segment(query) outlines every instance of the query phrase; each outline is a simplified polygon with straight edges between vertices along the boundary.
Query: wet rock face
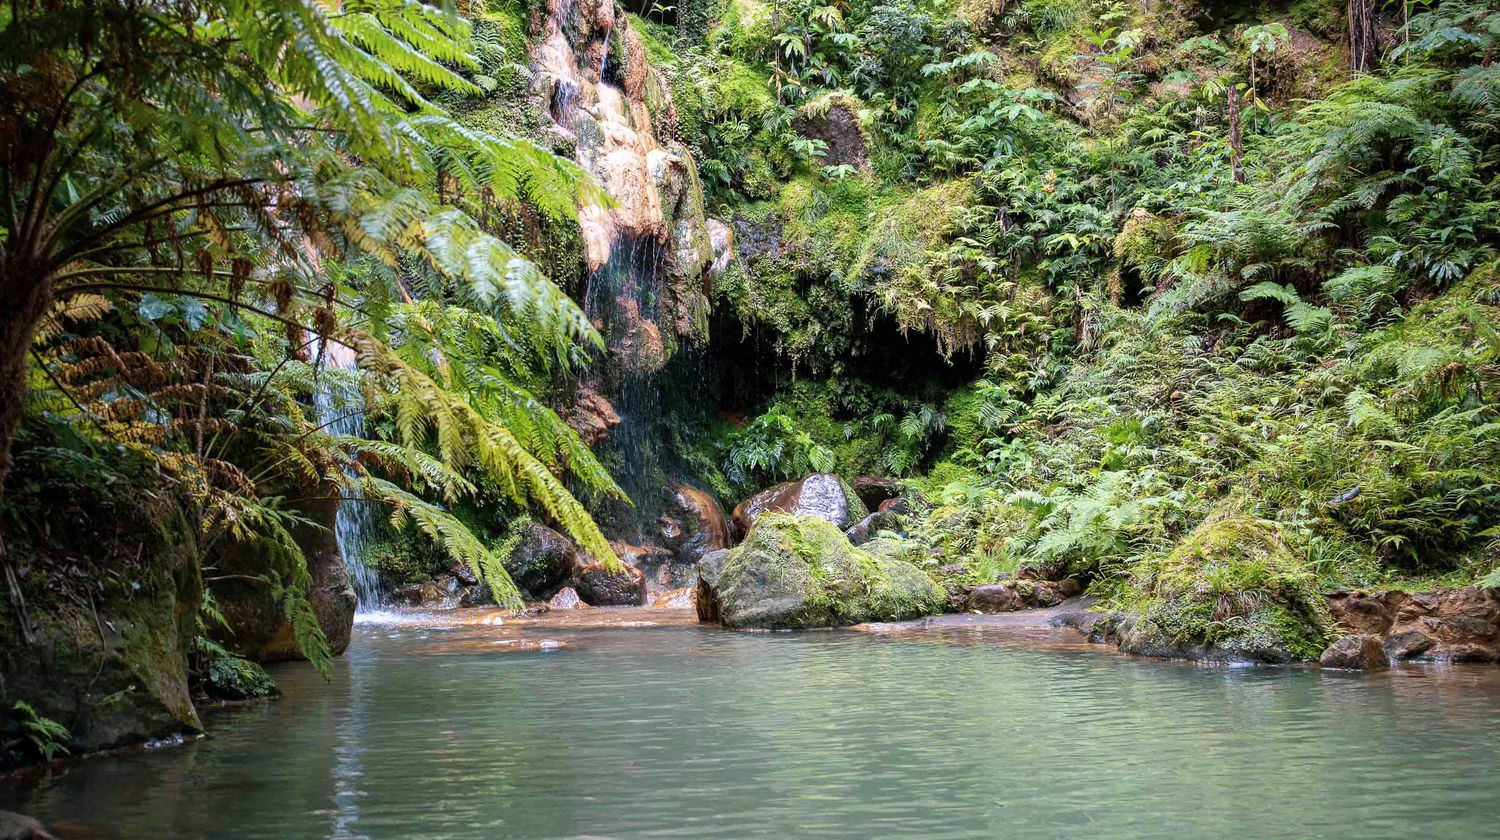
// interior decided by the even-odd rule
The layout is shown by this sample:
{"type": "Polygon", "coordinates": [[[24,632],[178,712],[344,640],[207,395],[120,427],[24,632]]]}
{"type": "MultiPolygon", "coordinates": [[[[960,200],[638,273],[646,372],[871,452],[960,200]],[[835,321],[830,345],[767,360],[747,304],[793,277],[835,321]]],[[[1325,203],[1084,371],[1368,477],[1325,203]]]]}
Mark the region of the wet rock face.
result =
{"type": "Polygon", "coordinates": [[[734,510],[732,517],[736,532],[742,535],[747,534],[762,515],[771,512],[781,512],[815,517],[831,523],[841,531],[864,519],[869,514],[852,490],[847,490],[839,476],[828,473],[815,473],[796,481],[783,483],[759,493],[741,502],[734,510]]]}
{"type": "MultiPolygon", "coordinates": [[[[252,661],[267,662],[302,659],[283,606],[264,584],[245,581],[233,576],[255,574],[264,563],[259,545],[223,542],[214,561],[225,580],[213,587],[233,634],[226,641],[231,649],[252,661]]],[[[334,656],[343,653],[349,644],[357,602],[337,541],[335,527],[338,506],[337,493],[328,492],[329,499],[312,503],[301,512],[319,527],[300,527],[292,531],[306,558],[307,566],[312,582],[307,596],[334,656]]]]}
{"type": "Polygon", "coordinates": [[[873,621],[898,621],[941,612],[946,600],[945,592],[915,565],[896,558],[855,548],[833,524],[815,516],[775,514],[761,518],[741,545],[721,556],[716,552],[704,558],[699,567],[698,613],[703,620],[716,620],[729,627],[780,629],[843,626],[873,621]]]}
{"type": "Polygon", "coordinates": [[[431,580],[403,586],[392,592],[388,599],[390,603],[399,606],[436,610],[449,610],[457,608],[461,604],[465,590],[459,580],[450,575],[441,574],[431,580]]]}
{"type": "Polygon", "coordinates": [[[658,522],[662,545],[674,552],[676,563],[693,564],[709,552],[730,547],[730,524],[722,508],[712,494],[703,489],[679,480],[668,484],[663,491],[665,498],[665,512],[658,522]]]}
{"type": "Polygon", "coordinates": [[[695,564],[678,562],[676,554],[670,549],[653,545],[638,546],[615,541],[612,545],[621,561],[639,570],[642,574],[648,599],[660,593],[690,585],[695,581],[695,564]]]}
{"type": "Polygon", "coordinates": [[[804,137],[823,141],[826,145],[826,154],[821,163],[827,166],[847,165],[862,169],[869,163],[865,136],[859,119],[857,102],[847,95],[831,94],[803,106],[793,121],[793,128],[804,137]]]}
{"type": "Polygon", "coordinates": [[[592,606],[637,606],[645,603],[646,587],[644,576],[640,570],[627,564],[621,573],[611,573],[600,563],[583,563],[575,567],[570,583],[584,602],[592,606]]]}
{"type": "MultiPolygon", "coordinates": [[[[189,694],[188,665],[203,597],[197,562],[197,527],[169,505],[148,499],[123,499],[110,508],[117,516],[106,533],[76,519],[40,538],[20,533],[7,545],[16,583],[27,595],[26,632],[10,598],[0,595],[0,716],[9,725],[12,703],[22,699],[43,716],[62,723],[70,731],[66,746],[73,755],[203,730],[189,694]],[[94,563],[101,569],[127,570],[129,584],[51,591],[57,584],[88,586],[94,563]]],[[[0,749],[0,769],[9,770],[8,750],[0,749]]]]}
{"type": "Polygon", "coordinates": [[[599,384],[585,381],[579,388],[572,403],[564,412],[565,423],[578,434],[585,445],[591,447],[608,438],[611,429],[620,424],[621,420],[611,403],[598,392],[599,384]]]}
{"type": "Polygon", "coordinates": [[[695,595],[695,605],[700,622],[720,624],[721,618],[717,596],[717,582],[721,571],[730,554],[730,549],[721,549],[710,553],[701,558],[697,566],[697,579],[695,595]]]}
{"type": "Polygon", "coordinates": [[[1390,661],[1382,645],[1381,639],[1376,636],[1367,634],[1355,634],[1341,638],[1327,649],[1320,657],[1320,666],[1324,668],[1362,670],[1377,670],[1389,667],[1390,661]]]}
{"type": "Polygon", "coordinates": [[[902,483],[899,479],[870,476],[858,476],[852,480],[850,484],[855,493],[867,508],[873,511],[879,510],[884,503],[899,497],[902,491],[902,483]]]}
{"type": "Polygon", "coordinates": [[[870,514],[847,530],[846,535],[855,546],[863,545],[879,533],[888,532],[905,535],[905,517],[911,508],[905,499],[890,499],[880,504],[880,509],[870,514]]]}
{"type": "Polygon", "coordinates": [[[543,598],[550,596],[571,576],[578,561],[576,549],[568,538],[553,529],[533,523],[503,564],[517,586],[536,597],[543,598]]]}
{"type": "Polygon", "coordinates": [[[1427,661],[1471,662],[1500,662],[1500,591],[1471,586],[1424,593],[1407,593],[1391,590],[1369,592],[1341,591],[1328,594],[1329,609],[1339,625],[1354,632],[1380,638],[1386,655],[1395,660],[1417,659],[1427,661]]]}

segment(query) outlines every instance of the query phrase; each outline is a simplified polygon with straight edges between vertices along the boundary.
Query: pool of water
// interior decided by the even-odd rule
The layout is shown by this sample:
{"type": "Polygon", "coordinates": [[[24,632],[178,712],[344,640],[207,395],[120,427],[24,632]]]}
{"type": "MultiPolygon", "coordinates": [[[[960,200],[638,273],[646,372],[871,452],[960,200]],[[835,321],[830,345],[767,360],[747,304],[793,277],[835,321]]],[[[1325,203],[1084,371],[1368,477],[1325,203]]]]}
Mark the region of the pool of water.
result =
{"type": "Polygon", "coordinates": [[[469,623],[361,624],[329,683],[297,664],[275,668],[283,699],[210,714],[209,737],[184,746],[76,761],[52,776],[0,783],[0,808],[24,811],[54,826],[62,837],[390,838],[901,837],[948,838],[1476,838],[1500,832],[1500,669],[1473,666],[1364,675],[1303,669],[1208,668],[1125,657],[1048,633],[975,629],[881,636],[844,631],[791,634],[738,633],[630,614],[606,627],[469,623]]]}

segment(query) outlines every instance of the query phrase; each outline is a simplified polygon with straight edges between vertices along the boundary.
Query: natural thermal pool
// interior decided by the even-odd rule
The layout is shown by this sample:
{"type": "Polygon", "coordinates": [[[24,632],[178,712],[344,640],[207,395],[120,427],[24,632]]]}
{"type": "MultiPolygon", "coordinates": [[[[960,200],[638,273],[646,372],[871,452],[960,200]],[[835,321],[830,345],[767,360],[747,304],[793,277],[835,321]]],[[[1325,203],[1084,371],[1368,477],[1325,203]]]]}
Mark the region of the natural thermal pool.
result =
{"type": "Polygon", "coordinates": [[[328,684],[304,665],[277,666],[283,699],[210,714],[210,737],[184,746],[88,759],[50,777],[0,783],[0,807],[30,813],[66,837],[400,838],[873,837],[978,838],[1472,838],[1492,835],[1500,821],[1500,668],[1403,669],[1376,675],[1265,668],[1209,668],[1123,657],[1060,634],[965,631],[878,637],[846,631],[751,635],[692,625],[685,613],[628,611],[615,624],[652,619],[665,627],[363,623],[328,684]],[[515,648],[516,637],[561,641],[557,649],[515,648]]]}

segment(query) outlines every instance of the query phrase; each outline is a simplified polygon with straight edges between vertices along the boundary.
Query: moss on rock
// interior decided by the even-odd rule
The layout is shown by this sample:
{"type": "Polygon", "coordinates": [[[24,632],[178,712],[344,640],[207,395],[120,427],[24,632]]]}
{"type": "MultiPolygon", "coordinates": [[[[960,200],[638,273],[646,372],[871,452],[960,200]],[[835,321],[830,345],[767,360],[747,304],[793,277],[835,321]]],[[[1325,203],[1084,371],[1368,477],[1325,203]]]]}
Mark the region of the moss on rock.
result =
{"type": "Polygon", "coordinates": [[[923,571],[889,553],[876,554],[855,548],[834,525],[814,517],[772,513],[761,517],[744,542],[727,555],[710,588],[719,619],[729,627],[788,629],[850,625],[870,621],[897,621],[940,612],[946,599],[943,592],[923,571]]]}
{"type": "Polygon", "coordinates": [[[1241,514],[1221,514],[1200,524],[1166,557],[1146,562],[1133,576],[1124,606],[1140,616],[1122,641],[1122,650],[1149,655],[1217,661],[1251,660],[1271,663],[1315,660],[1326,646],[1333,624],[1314,575],[1292,554],[1274,523],[1241,514]]]}

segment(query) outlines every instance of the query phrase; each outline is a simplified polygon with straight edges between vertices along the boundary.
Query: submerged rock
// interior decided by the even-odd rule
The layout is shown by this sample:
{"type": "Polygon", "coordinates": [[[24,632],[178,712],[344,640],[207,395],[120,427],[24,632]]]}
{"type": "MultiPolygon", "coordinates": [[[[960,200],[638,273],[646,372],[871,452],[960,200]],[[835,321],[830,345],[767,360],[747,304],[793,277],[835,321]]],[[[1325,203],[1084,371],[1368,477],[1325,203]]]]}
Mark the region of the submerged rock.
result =
{"type": "Polygon", "coordinates": [[[564,535],[548,527],[533,522],[525,531],[520,541],[504,561],[504,566],[517,586],[536,597],[546,597],[563,585],[573,573],[578,563],[578,555],[573,543],[564,535]]]}
{"type": "Polygon", "coordinates": [[[831,523],[841,531],[864,519],[869,514],[859,497],[837,475],[829,473],[814,473],[796,481],[780,484],[756,494],[737,505],[732,514],[734,528],[742,535],[747,534],[761,516],[773,512],[779,512],[816,517],[831,523]]]}
{"type": "Polygon", "coordinates": [[[1381,640],[1374,635],[1362,634],[1344,636],[1324,651],[1319,660],[1321,667],[1334,669],[1377,670],[1389,668],[1390,661],[1382,646],[1381,640]]]}
{"type": "Polygon", "coordinates": [[[1335,626],[1313,575],[1289,550],[1274,523],[1239,514],[1222,514],[1199,525],[1165,558],[1144,564],[1132,577],[1130,598],[1140,613],[1132,628],[1120,635],[1122,651],[1152,656],[1213,661],[1255,661],[1273,663],[1315,660],[1327,646],[1325,640],[1335,626]]]}
{"type": "Polygon", "coordinates": [[[570,583],[584,602],[592,606],[637,606],[645,603],[646,589],[644,577],[640,570],[625,563],[621,572],[609,572],[601,562],[579,564],[575,569],[570,583]]]}
{"type": "Polygon", "coordinates": [[[938,613],[945,606],[946,594],[923,572],[911,563],[883,554],[854,548],[837,528],[821,517],[775,513],[760,517],[743,544],[720,557],[706,558],[700,566],[699,617],[711,616],[729,627],[777,629],[841,626],[874,621],[897,621],[938,613]]]}
{"type": "Polygon", "coordinates": [[[694,608],[696,599],[696,587],[685,587],[662,593],[654,598],[650,604],[651,608],[661,609],[665,608],[670,609],[694,608]]]}

